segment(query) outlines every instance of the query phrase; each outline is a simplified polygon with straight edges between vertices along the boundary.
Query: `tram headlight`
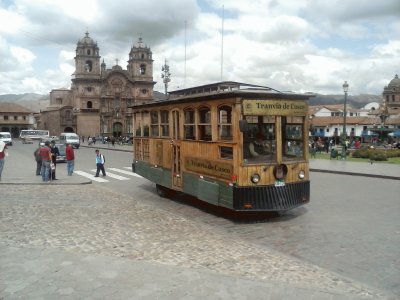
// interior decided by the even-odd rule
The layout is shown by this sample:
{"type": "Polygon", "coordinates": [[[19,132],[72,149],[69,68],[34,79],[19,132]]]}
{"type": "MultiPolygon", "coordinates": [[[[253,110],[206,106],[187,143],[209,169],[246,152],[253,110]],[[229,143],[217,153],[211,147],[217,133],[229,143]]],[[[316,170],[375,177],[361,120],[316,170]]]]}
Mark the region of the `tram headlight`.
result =
{"type": "Polygon", "coordinates": [[[250,178],[253,183],[256,184],[260,181],[260,175],[256,173],[255,173],[251,175],[251,178],[250,178]]]}
{"type": "Polygon", "coordinates": [[[302,170],[300,170],[298,174],[299,179],[304,179],[305,177],[305,172],[302,170]]]}

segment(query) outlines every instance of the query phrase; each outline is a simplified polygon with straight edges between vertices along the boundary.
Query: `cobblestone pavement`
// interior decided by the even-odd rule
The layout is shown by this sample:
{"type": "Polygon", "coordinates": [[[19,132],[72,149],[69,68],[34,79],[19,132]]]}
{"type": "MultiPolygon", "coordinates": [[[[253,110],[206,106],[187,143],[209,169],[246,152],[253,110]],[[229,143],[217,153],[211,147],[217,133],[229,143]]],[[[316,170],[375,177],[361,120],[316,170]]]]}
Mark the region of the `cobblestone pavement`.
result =
{"type": "MultiPolygon", "coordinates": [[[[26,186],[14,186],[0,185],[0,266],[11,266],[10,262],[5,261],[11,249],[32,249],[32,256],[37,250],[50,251],[58,250],[73,254],[92,256],[113,257],[122,263],[133,261],[174,268],[183,268],[189,272],[196,270],[209,272],[220,275],[266,284],[272,293],[274,287],[282,285],[292,288],[300,288],[292,293],[298,299],[305,299],[299,291],[304,288],[315,291],[304,295],[314,295],[315,299],[320,299],[322,293],[328,299],[388,299],[384,294],[354,281],[320,268],[238,239],[234,240],[227,235],[221,235],[208,226],[150,205],[146,205],[137,200],[127,198],[97,185],[55,186],[32,185],[26,186]]],[[[0,272],[0,299],[13,299],[21,296],[27,287],[22,285],[15,286],[13,275],[7,272],[0,272]]],[[[214,299],[234,299],[227,294],[214,299]]],[[[239,299],[260,299],[259,295],[254,298],[244,297],[239,299]]],[[[156,271],[153,277],[156,282],[159,278],[156,271]]],[[[198,299],[188,296],[179,299],[198,299]]],[[[146,268],[142,266],[141,272],[146,273],[146,268]]],[[[160,271],[158,275],[167,276],[160,271]]],[[[257,290],[252,293],[257,296],[257,290]]]]}

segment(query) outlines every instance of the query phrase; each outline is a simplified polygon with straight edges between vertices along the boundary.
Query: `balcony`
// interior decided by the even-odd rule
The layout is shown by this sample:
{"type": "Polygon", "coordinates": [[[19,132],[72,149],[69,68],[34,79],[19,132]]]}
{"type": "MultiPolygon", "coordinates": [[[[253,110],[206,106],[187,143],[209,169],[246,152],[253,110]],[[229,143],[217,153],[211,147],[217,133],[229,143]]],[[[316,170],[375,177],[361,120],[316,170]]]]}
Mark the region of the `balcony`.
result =
{"type": "Polygon", "coordinates": [[[100,110],[99,109],[89,108],[81,108],[80,111],[82,113],[99,113],[100,110]]]}
{"type": "Polygon", "coordinates": [[[61,126],[71,126],[76,125],[76,122],[74,118],[68,117],[62,117],[60,121],[61,126]]]}

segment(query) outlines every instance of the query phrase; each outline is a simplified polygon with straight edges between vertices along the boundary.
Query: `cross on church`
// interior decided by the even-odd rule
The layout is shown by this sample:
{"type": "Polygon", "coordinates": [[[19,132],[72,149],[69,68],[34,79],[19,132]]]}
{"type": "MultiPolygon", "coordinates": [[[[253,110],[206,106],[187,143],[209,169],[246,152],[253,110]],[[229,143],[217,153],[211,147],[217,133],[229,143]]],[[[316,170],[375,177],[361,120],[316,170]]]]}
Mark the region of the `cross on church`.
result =
{"type": "Polygon", "coordinates": [[[119,59],[117,57],[116,61],[116,65],[118,65],[119,59]]]}

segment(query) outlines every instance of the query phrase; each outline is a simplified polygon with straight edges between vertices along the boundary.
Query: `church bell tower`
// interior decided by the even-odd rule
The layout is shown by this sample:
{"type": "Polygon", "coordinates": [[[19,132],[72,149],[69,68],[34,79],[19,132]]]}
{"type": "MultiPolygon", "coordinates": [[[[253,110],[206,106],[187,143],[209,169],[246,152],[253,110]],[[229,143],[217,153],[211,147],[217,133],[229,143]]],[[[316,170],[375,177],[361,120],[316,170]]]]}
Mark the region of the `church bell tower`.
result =
{"type": "Polygon", "coordinates": [[[151,49],[144,44],[142,38],[140,37],[136,45],[132,47],[130,52],[129,57],[127,69],[130,75],[134,80],[151,82],[153,81],[153,65],[152,54],[151,49]]]}
{"type": "Polygon", "coordinates": [[[75,63],[75,71],[73,75],[75,79],[92,79],[100,77],[100,62],[99,49],[96,42],[90,37],[88,32],[86,32],[84,37],[78,41],[76,50],[75,63]]]}

